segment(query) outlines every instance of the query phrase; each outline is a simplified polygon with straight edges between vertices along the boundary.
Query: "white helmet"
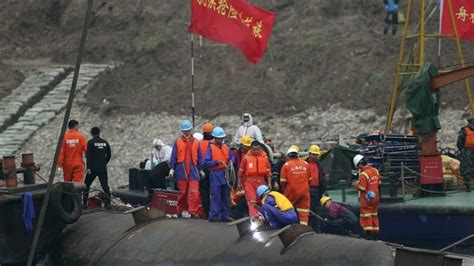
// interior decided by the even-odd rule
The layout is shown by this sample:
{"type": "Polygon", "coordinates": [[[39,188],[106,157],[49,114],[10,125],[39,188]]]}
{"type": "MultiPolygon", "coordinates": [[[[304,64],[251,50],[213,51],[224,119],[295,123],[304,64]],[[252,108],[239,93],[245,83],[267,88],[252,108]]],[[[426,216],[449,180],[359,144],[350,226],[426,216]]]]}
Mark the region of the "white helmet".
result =
{"type": "Polygon", "coordinates": [[[199,141],[203,140],[203,134],[202,134],[198,132],[197,132],[193,134],[193,137],[199,141]]]}
{"type": "Polygon", "coordinates": [[[296,148],[292,147],[291,147],[287,150],[287,154],[294,153],[298,153],[298,150],[296,148]]]}
{"type": "Polygon", "coordinates": [[[357,155],[353,158],[354,167],[355,165],[357,168],[357,166],[364,158],[364,156],[359,154],[357,155]]]}

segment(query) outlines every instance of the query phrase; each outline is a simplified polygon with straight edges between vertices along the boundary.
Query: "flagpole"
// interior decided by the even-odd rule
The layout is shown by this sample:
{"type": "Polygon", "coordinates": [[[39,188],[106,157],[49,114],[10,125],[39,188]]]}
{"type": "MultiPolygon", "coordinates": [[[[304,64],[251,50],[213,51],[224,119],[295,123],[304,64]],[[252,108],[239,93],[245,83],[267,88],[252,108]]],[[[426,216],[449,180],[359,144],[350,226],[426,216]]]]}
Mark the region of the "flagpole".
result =
{"type": "Polygon", "coordinates": [[[194,40],[193,35],[194,34],[190,33],[191,37],[190,39],[191,49],[191,89],[192,107],[192,122],[194,128],[195,122],[195,96],[194,77],[194,40]]]}
{"type": "MultiPolygon", "coordinates": [[[[439,35],[441,35],[442,27],[442,21],[443,7],[444,1],[440,1],[439,12],[439,22],[440,20],[439,27],[439,35]]],[[[438,38],[438,63],[437,61],[438,69],[442,68],[441,67],[441,49],[442,41],[441,43],[441,38],[442,37],[438,38]]]]}

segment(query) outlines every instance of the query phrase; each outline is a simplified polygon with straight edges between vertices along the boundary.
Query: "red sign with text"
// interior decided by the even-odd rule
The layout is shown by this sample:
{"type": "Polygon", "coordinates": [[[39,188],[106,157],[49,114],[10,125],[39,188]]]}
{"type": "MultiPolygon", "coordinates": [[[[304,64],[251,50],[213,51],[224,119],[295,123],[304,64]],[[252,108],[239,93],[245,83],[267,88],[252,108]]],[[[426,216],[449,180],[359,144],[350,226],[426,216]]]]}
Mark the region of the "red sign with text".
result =
{"type": "Polygon", "coordinates": [[[443,167],[442,160],[441,156],[422,156],[418,159],[420,159],[420,180],[421,184],[425,185],[430,184],[441,184],[444,182],[443,175],[443,167]]]}

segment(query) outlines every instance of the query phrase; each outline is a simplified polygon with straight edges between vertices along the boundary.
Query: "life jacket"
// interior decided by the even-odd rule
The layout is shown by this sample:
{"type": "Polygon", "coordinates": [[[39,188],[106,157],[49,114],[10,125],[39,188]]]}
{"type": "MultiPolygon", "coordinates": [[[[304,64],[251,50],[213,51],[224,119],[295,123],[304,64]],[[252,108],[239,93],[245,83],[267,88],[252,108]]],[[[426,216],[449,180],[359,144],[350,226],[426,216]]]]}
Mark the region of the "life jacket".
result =
{"type": "MultiPolygon", "coordinates": [[[[222,145],[220,148],[218,145],[214,144],[211,145],[211,150],[212,160],[217,161],[222,161],[227,164],[227,163],[229,160],[229,156],[230,150],[228,146],[226,144],[222,144],[222,145]]],[[[210,168],[213,170],[225,168],[226,167],[222,164],[218,164],[217,166],[210,168]]]]}
{"type": "Polygon", "coordinates": [[[310,186],[313,187],[319,187],[320,185],[319,174],[319,170],[318,163],[316,162],[308,162],[311,175],[310,186]]]}
{"type": "Polygon", "coordinates": [[[266,174],[268,170],[268,159],[264,152],[260,150],[260,153],[256,156],[254,156],[252,152],[248,152],[245,156],[244,159],[245,157],[247,163],[245,176],[248,177],[264,177],[266,174]]]}
{"type": "MultiPolygon", "coordinates": [[[[181,137],[176,140],[177,152],[177,163],[183,163],[185,160],[186,146],[186,142],[182,140],[182,138],[181,137]]],[[[199,145],[198,141],[193,138],[188,141],[192,141],[192,149],[191,158],[195,166],[198,164],[198,155],[199,145]]]]}
{"type": "Polygon", "coordinates": [[[282,194],[278,192],[274,191],[272,191],[263,197],[262,201],[262,205],[264,205],[268,195],[270,195],[274,197],[275,201],[276,204],[281,211],[286,211],[294,208],[291,202],[282,194]]]}
{"type": "Polygon", "coordinates": [[[466,135],[464,146],[466,148],[474,148],[474,130],[470,129],[469,127],[465,127],[465,131],[466,135]]]}
{"type": "Polygon", "coordinates": [[[205,158],[207,151],[209,146],[210,140],[203,140],[199,141],[199,144],[202,157],[205,158]]]}
{"type": "Polygon", "coordinates": [[[361,203],[366,200],[365,199],[365,195],[370,191],[374,192],[375,194],[375,199],[373,199],[374,203],[379,201],[379,186],[381,182],[381,177],[377,169],[374,168],[370,166],[368,166],[364,169],[363,169],[359,176],[360,181],[359,182],[359,188],[362,189],[366,189],[360,192],[361,203]],[[362,187],[361,183],[361,179],[364,179],[368,182],[364,182],[366,183],[366,187],[362,187]]]}
{"type": "Polygon", "coordinates": [[[286,162],[282,168],[282,171],[280,181],[287,182],[288,185],[304,183],[309,184],[310,174],[309,169],[309,165],[305,160],[299,159],[291,159],[286,162]]]}

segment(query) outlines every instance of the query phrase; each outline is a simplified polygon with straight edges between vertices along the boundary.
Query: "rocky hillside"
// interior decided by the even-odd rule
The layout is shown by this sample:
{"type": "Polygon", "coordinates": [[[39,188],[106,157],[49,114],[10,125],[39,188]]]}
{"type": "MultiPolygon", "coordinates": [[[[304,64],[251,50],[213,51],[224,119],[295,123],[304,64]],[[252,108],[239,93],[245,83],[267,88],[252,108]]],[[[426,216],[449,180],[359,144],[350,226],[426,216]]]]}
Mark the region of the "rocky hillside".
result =
{"type": "Polygon", "coordinates": [[[20,72],[16,70],[14,70],[10,67],[0,62],[0,99],[8,95],[11,91],[13,89],[19,85],[24,78],[23,74],[20,72]]]}
{"type": "MultiPolygon", "coordinates": [[[[210,117],[226,114],[238,114],[247,111],[267,116],[295,114],[311,107],[326,108],[334,104],[349,109],[371,108],[382,114],[386,113],[398,50],[400,33],[395,36],[382,34],[384,13],[381,1],[375,0],[298,0],[292,5],[277,8],[274,4],[286,1],[252,0],[251,2],[276,12],[277,18],[267,51],[262,61],[257,65],[248,64],[240,52],[230,47],[204,40],[202,46],[196,45],[196,101],[198,114],[210,117]]],[[[188,24],[190,15],[189,1],[148,0],[95,0],[92,22],[86,46],[85,61],[105,63],[116,60],[123,63],[120,67],[103,75],[87,96],[89,106],[96,107],[105,97],[110,101],[115,111],[121,113],[160,112],[164,111],[174,114],[190,114],[190,60],[188,24]]],[[[0,1],[0,17],[3,23],[0,27],[0,59],[7,59],[48,57],[57,62],[72,64],[75,58],[86,2],[82,0],[63,0],[57,1],[36,0],[32,1],[0,1]],[[50,6],[53,1],[61,4],[54,9],[50,6]]],[[[443,97],[447,107],[457,108],[466,106],[464,95],[449,89],[443,97]]],[[[452,47],[443,53],[449,56],[454,52],[452,47]]],[[[430,26],[436,30],[436,15],[430,26]]],[[[469,49],[467,61],[474,61],[469,59],[474,49],[469,49]]]]}

